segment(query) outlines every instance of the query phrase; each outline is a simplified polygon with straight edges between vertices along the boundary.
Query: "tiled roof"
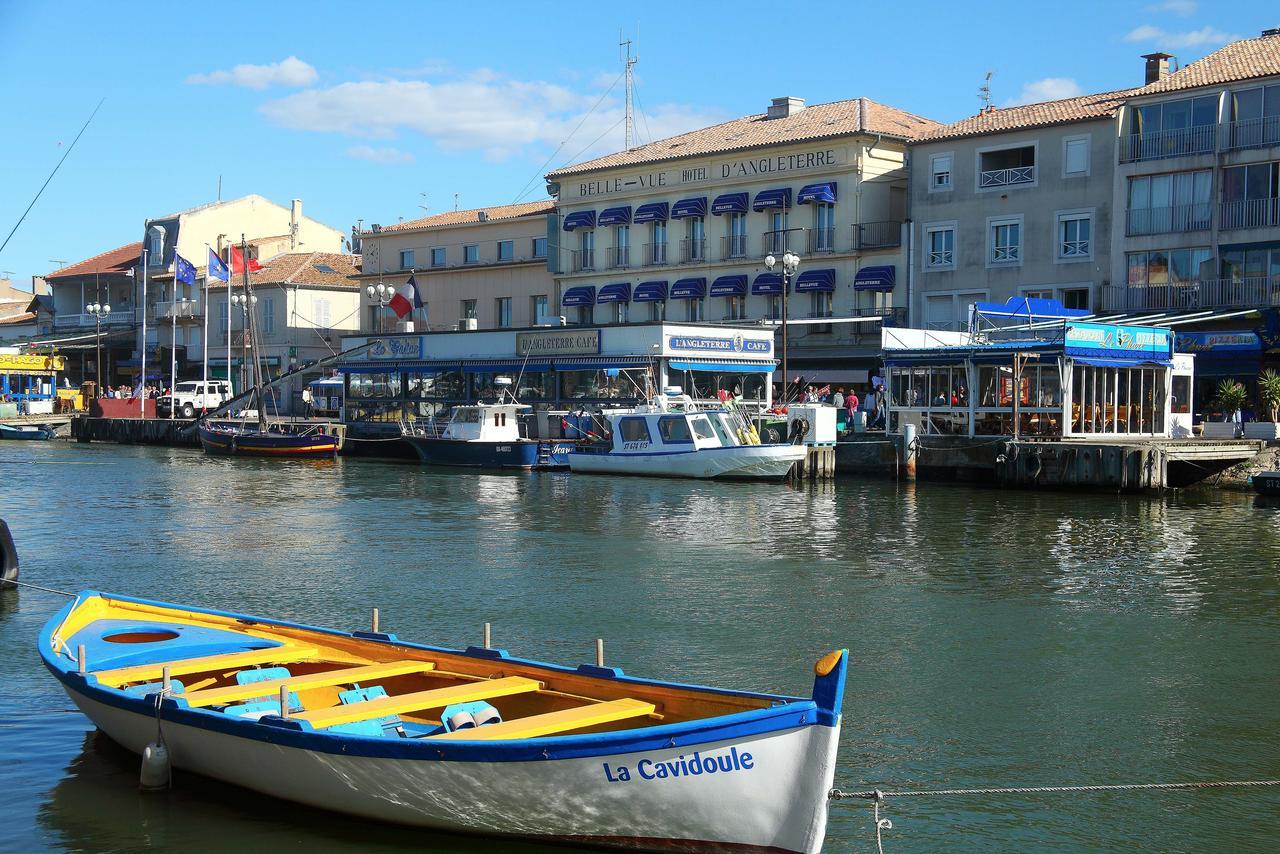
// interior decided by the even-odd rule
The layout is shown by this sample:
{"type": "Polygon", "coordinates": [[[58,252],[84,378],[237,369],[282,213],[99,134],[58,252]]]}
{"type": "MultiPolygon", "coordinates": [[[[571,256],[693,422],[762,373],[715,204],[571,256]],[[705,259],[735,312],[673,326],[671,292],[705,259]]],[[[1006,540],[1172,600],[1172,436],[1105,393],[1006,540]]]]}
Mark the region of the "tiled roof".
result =
{"type": "MultiPolygon", "coordinates": [[[[481,223],[480,214],[485,214],[485,222],[491,222],[550,213],[554,208],[554,203],[551,199],[537,201],[448,212],[437,214],[382,227],[381,232],[394,232],[436,227],[481,223]]],[[[364,236],[374,235],[372,231],[365,231],[364,236]]]]}
{"type": "Polygon", "coordinates": [[[1263,77],[1280,75],[1280,34],[1235,41],[1133,93],[1138,96],[1223,84],[1263,77]]]}
{"type": "MultiPolygon", "coordinates": [[[[262,263],[262,269],[251,274],[251,282],[255,287],[268,285],[291,284],[318,286],[359,288],[360,283],[354,277],[360,273],[361,256],[335,253],[312,252],[282,254],[262,263]],[[333,272],[321,271],[318,266],[328,266],[333,272]]],[[[223,283],[215,278],[209,284],[210,289],[222,289],[223,283]]],[[[241,276],[231,275],[233,286],[240,287],[241,276]]]]}
{"type": "Polygon", "coordinates": [[[136,242],[100,254],[91,258],[70,265],[48,274],[43,278],[51,280],[89,275],[110,273],[115,274],[122,273],[139,263],[142,247],[142,242],[136,242]]]}
{"type": "Polygon", "coordinates": [[[787,117],[768,119],[765,114],[755,114],[601,157],[548,173],[549,179],[600,169],[728,152],[775,144],[794,143],[860,133],[890,136],[901,139],[910,139],[938,127],[937,122],[864,98],[808,106],[787,117]]]}
{"type": "Polygon", "coordinates": [[[36,318],[34,311],[20,314],[0,317],[0,325],[20,324],[28,322],[36,318]]]}
{"type": "Polygon", "coordinates": [[[1012,107],[993,108],[951,124],[941,126],[916,138],[914,144],[939,140],[991,134],[1109,117],[1113,115],[1120,104],[1138,90],[1127,89],[1012,107]]]}

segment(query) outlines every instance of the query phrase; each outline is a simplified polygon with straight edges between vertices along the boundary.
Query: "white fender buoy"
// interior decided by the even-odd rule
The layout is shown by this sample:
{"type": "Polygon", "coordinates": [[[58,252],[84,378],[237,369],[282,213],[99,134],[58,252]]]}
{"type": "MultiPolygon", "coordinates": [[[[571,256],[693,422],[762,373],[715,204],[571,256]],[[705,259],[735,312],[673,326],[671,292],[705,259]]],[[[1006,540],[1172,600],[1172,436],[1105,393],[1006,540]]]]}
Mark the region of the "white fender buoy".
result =
{"type": "Polygon", "coordinates": [[[171,772],[169,754],[166,746],[162,743],[150,743],[143,750],[140,774],[140,788],[145,791],[155,791],[169,788],[171,781],[171,772]]]}

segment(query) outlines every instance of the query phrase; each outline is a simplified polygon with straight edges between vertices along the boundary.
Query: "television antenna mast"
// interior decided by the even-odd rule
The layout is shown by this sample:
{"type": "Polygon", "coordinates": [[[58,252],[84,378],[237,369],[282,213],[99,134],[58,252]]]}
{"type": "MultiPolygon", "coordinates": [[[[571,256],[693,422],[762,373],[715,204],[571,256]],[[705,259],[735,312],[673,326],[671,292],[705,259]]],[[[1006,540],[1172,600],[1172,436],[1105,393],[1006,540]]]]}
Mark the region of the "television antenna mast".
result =
{"type": "Polygon", "coordinates": [[[625,87],[624,143],[626,151],[633,148],[635,134],[634,113],[634,74],[633,69],[638,60],[638,54],[634,54],[632,50],[633,43],[631,39],[624,39],[621,29],[619,39],[620,57],[624,63],[625,87]]]}
{"type": "Polygon", "coordinates": [[[429,212],[428,199],[428,194],[425,192],[420,192],[421,202],[418,206],[425,212],[429,212]]]}
{"type": "Polygon", "coordinates": [[[991,88],[990,83],[993,76],[993,71],[988,71],[985,76],[983,85],[979,88],[979,97],[982,103],[982,113],[991,109],[991,88]]]}

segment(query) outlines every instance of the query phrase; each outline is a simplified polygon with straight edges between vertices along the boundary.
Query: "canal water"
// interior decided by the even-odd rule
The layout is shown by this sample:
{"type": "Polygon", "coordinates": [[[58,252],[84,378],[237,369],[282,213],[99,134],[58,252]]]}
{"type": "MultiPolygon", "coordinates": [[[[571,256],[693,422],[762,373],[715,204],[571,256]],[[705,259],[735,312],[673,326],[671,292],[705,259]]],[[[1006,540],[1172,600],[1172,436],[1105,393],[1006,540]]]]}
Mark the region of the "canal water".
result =
{"type": "MultiPolygon", "coordinates": [[[[361,460],[274,463],[210,458],[186,449],[0,442],[0,515],[12,525],[27,581],[64,589],[92,588],[339,627],[363,628],[377,605],[385,628],[409,639],[452,645],[479,643],[484,621],[493,623],[494,643],[521,655],[568,663],[590,660],[595,637],[605,637],[608,662],[640,675],[796,694],[809,693],[813,661],[832,648],[848,646],[852,659],[836,783],[846,789],[908,789],[1280,778],[1280,511],[1256,507],[1251,496],[1208,492],[1156,498],[1006,492],[977,487],[847,480],[813,486],[722,484],[550,474],[480,475],[361,460]]],[[[0,596],[0,848],[11,850],[304,850],[309,851],[492,850],[494,843],[345,820],[179,773],[172,793],[140,795],[136,759],[96,734],[39,665],[33,638],[61,597],[25,589],[0,596]]],[[[1280,789],[901,799],[889,801],[886,850],[1274,850],[1280,842],[1280,789]]],[[[871,810],[860,800],[833,806],[827,850],[872,850],[871,810]]]]}

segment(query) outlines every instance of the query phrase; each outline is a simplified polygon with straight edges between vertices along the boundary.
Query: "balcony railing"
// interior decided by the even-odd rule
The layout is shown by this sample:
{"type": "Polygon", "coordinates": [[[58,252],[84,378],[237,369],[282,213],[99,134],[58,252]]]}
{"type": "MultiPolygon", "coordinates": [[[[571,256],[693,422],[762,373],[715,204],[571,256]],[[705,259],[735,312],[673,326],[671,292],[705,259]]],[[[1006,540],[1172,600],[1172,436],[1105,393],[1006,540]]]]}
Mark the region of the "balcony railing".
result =
{"type": "Polygon", "coordinates": [[[1229,123],[1223,126],[1222,150],[1237,150],[1280,145],[1280,116],[1268,116],[1268,117],[1229,123]]]}
{"type": "Polygon", "coordinates": [[[1156,284],[1133,284],[1126,286],[1112,286],[1103,288],[1103,311],[1133,311],[1154,310],[1171,311],[1205,309],[1241,309],[1271,307],[1280,307],[1280,277],[1263,277],[1185,281],[1156,284]]]}
{"type": "Polygon", "coordinates": [[[1219,228],[1224,230],[1248,228],[1271,227],[1280,225],[1280,199],[1274,198],[1223,202],[1220,206],[1220,215],[1219,228]]]}
{"type": "Polygon", "coordinates": [[[178,301],[158,302],[154,303],[154,316],[158,319],[174,319],[181,320],[198,318],[203,316],[194,300],[180,300],[178,301]]]}
{"type": "Polygon", "coordinates": [[[645,256],[646,264],[651,265],[664,265],[668,263],[667,256],[667,242],[651,243],[645,244],[645,256]]]}
{"type": "Polygon", "coordinates": [[[707,260],[706,243],[705,238],[687,238],[681,240],[681,263],[703,263],[707,260]]]}
{"type": "Polygon", "coordinates": [[[721,238],[721,260],[725,259],[742,258],[746,256],[747,244],[747,240],[746,235],[726,235],[721,238]]]}
{"type": "Polygon", "coordinates": [[[614,269],[630,267],[630,246],[615,246],[608,248],[608,266],[614,269]]]}
{"type": "Polygon", "coordinates": [[[901,246],[902,223],[898,221],[876,221],[852,225],[852,246],[855,251],[862,251],[871,249],[896,248],[901,246]]]}
{"type": "Polygon", "coordinates": [[[799,235],[789,230],[771,230],[763,233],[761,244],[761,255],[776,254],[793,249],[792,242],[799,243],[799,235]]]}
{"type": "Polygon", "coordinates": [[[814,254],[823,253],[833,253],[835,249],[835,227],[821,227],[806,230],[807,244],[807,251],[814,254]]]}
{"type": "Polygon", "coordinates": [[[1008,186],[1031,183],[1035,182],[1035,165],[989,170],[980,172],[980,184],[981,188],[1008,186]]]}
{"type": "Polygon", "coordinates": [[[1208,201],[1157,208],[1126,210],[1126,235],[1131,236],[1184,232],[1210,229],[1212,205],[1208,201]]]}
{"type": "Polygon", "coordinates": [[[1130,135],[1120,139],[1120,162],[1129,162],[1167,158],[1215,152],[1218,125],[1202,125],[1198,126],[1156,132],[1130,135]]]}
{"type": "Polygon", "coordinates": [[[590,271],[595,269],[594,255],[594,250],[571,250],[571,268],[573,272],[577,272],[590,271]]]}
{"type": "MultiPolygon", "coordinates": [[[[135,322],[135,313],[133,307],[127,305],[118,307],[113,305],[110,314],[100,320],[103,326],[115,326],[130,325],[135,322]]],[[[94,315],[86,313],[80,314],[59,314],[55,316],[54,323],[55,327],[94,327],[97,321],[94,315]]]]}

